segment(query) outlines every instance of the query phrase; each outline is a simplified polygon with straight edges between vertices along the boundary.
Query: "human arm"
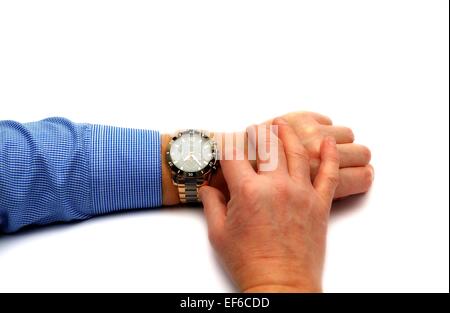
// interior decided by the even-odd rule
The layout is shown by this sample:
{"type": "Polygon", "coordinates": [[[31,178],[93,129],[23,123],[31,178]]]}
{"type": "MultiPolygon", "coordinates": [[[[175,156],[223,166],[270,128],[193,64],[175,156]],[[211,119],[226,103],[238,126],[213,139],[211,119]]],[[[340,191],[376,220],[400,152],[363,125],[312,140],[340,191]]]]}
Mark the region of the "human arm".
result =
{"type": "MultiPolygon", "coordinates": [[[[165,161],[165,150],[170,137],[151,130],[139,130],[88,124],[76,124],[61,118],[52,118],[43,121],[23,124],[12,121],[0,121],[0,232],[13,232],[25,226],[40,225],[84,219],[116,211],[179,204],[178,190],[172,183],[170,171],[165,161]]],[[[370,151],[364,147],[349,143],[337,144],[341,157],[340,181],[336,196],[340,197],[367,191],[372,183],[373,169],[367,164],[370,160],[370,151]]],[[[315,113],[289,113],[285,117],[294,128],[300,139],[305,145],[311,157],[311,171],[313,179],[320,163],[317,150],[317,143],[327,134],[333,135],[341,141],[352,141],[352,135],[349,129],[331,126],[329,119],[315,113]]],[[[227,192],[221,169],[212,177],[211,185],[220,188],[223,192],[227,192]]]]}
{"type": "Polygon", "coordinates": [[[322,288],[322,275],[325,252],[326,236],[329,213],[333,196],[339,180],[339,158],[334,137],[328,137],[322,142],[320,150],[321,164],[313,183],[310,179],[309,155],[293,129],[285,120],[278,119],[273,123],[278,127],[279,139],[275,144],[278,151],[278,166],[274,171],[266,172],[259,171],[262,163],[258,162],[256,172],[247,160],[225,160],[221,162],[224,175],[230,191],[230,199],[228,203],[222,192],[212,187],[203,187],[200,192],[208,225],[209,238],[217,253],[240,290],[250,292],[320,292],[322,288]]]}
{"type": "Polygon", "coordinates": [[[40,225],[86,219],[94,216],[118,211],[162,206],[160,135],[157,131],[131,129],[107,126],[84,124],[76,124],[62,118],[51,118],[38,122],[21,124],[13,121],[0,121],[0,232],[13,232],[30,225],[40,225]]]}

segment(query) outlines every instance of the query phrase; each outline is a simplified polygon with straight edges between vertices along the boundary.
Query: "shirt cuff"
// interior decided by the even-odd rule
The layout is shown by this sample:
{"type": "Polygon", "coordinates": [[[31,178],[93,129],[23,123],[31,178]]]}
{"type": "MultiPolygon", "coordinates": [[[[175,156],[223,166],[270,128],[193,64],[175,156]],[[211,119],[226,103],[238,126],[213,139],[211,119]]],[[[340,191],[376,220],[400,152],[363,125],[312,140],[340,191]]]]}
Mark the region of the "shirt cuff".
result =
{"type": "Polygon", "coordinates": [[[161,141],[159,132],[150,130],[141,130],[98,125],[92,125],[91,140],[91,155],[92,193],[93,209],[96,214],[103,214],[119,210],[158,207],[162,205],[161,149],[161,141]]]}

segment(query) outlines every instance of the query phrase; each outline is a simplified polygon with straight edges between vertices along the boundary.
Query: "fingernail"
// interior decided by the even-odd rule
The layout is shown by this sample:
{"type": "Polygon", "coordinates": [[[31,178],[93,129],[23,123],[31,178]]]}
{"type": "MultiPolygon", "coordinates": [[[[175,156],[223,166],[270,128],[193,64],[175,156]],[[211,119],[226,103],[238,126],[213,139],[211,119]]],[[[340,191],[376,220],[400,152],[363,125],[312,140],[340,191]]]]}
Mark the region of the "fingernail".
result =
{"type": "Polygon", "coordinates": [[[369,169],[371,176],[371,181],[373,182],[375,177],[374,174],[375,176],[374,171],[374,169],[372,165],[369,165],[369,169]]]}

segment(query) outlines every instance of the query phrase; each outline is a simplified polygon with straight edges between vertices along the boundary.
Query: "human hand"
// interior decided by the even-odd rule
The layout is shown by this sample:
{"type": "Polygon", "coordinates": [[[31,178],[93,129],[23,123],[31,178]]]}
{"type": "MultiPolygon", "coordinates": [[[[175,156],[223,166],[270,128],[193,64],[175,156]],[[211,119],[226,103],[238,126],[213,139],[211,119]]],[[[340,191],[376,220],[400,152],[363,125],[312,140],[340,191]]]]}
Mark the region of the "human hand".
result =
{"type": "MultiPolygon", "coordinates": [[[[340,158],[340,164],[339,183],[334,196],[335,199],[357,194],[365,193],[369,190],[373,182],[374,176],[374,169],[369,163],[371,159],[371,152],[367,147],[354,143],[354,135],[351,128],[340,126],[334,126],[330,118],[320,114],[312,112],[293,112],[282,116],[291,126],[294,130],[307,151],[310,158],[311,176],[311,182],[316,177],[318,169],[320,165],[320,150],[321,144],[326,136],[334,137],[337,143],[337,148],[340,158]]],[[[271,124],[270,120],[267,124],[271,124]]]]}
{"type": "MultiPolygon", "coordinates": [[[[374,169],[369,163],[371,159],[371,151],[365,146],[354,143],[354,135],[352,129],[344,126],[334,126],[330,118],[318,113],[310,112],[292,112],[282,116],[294,130],[308,153],[310,160],[310,165],[311,181],[314,181],[320,165],[320,150],[321,144],[326,136],[334,137],[337,143],[337,149],[340,156],[340,166],[339,183],[336,191],[334,197],[336,199],[367,192],[372,185],[374,177],[374,169]]],[[[219,189],[225,194],[227,194],[226,185],[220,169],[212,178],[211,185],[219,189]]],[[[263,124],[269,125],[273,122],[271,119],[263,124]]]]}
{"type": "Polygon", "coordinates": [[[222,160],[221,165],[230,193],[230,200],[227,204],[224,195],[217,188],[205,186],[200,189],[200,196],[203,202],[208,225],[209,238],[231,276],[242,291],[254,292],[269,291],[294,291],[317,292],[321,291],[321,280],[324,260],[327,228],[330,207],[336,187],[339,181],[339,158],[334,137],[328,137],[322,141],[320,152],[321,163],[313,184],[310,178],[309,155],[295,131],[284,119],[276,119],[273,124],[278,126],[279,140],[275,143],[278,150],[278,167],[272,172],[259,172],[262,163],[258,161],[256,173],[248,160],[222,160]]]}
{"type": "MultiPolygon", "coordinates": [[[[294,130],[300,141],[304,146],[310,158],[310,165],[311,181],[314,181],[320,164],[320,147],[323,140],[326,136],[330,136],[334,137],[337,143],[337,147],[340,157],[340,168],[339,183],[334,197],[335,199],[357,194],[365,193],[369,190],[372,184],[374,175],[373,167],[369,164],[371,157],[371,152],[367,147],[353,143],[354,139],[353,131],[349,127],[333,126],[331,119],[318,113],[308,112],[293,112],[282,116],[290,125],[294,130]]],[[[178,192],[177,188],[172,183],[170,170],[165,164],[165,153],[162,153],[163,173],[163,205],[174,205],[179,203],[178,192]]],[[[219,189],[225,194],[229,193],[220,167],[216,174],[212,176],[210,185],[219,189]]],[[[162,150],[163,152],[172,136],[168,135],[162,135],[162,150]]],[[[264,124],[269,125],[273,122],[269,121],[264,124]]]]}

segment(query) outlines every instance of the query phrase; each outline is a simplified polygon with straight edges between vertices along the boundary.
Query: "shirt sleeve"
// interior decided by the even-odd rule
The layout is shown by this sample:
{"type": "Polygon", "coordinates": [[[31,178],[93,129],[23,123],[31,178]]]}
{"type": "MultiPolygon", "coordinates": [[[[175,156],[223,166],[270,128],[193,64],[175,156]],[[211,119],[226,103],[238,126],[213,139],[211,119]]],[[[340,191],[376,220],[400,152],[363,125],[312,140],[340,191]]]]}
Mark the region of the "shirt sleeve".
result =
{"type": "Polygon", "coordinates": [[[0,121],[0,232],[10,233],[30,225],[43,225],[53,223],[87,219],[94,216],[124,210],[158,207],[162,205],[160,133],[155,131],[86,124],[76,124],[62,118],[50,118],[38,122],[22,124],[14,121],[0,121]]]}

